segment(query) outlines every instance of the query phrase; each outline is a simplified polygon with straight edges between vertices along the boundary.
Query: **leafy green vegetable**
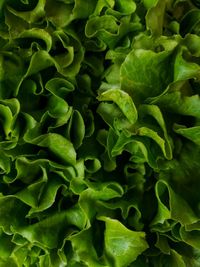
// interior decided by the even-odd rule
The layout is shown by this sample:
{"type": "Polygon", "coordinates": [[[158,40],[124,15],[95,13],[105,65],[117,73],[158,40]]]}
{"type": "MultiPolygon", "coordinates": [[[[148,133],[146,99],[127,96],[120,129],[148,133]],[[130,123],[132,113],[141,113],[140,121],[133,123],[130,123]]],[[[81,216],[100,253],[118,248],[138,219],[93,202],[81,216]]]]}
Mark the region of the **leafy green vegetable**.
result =
{"type": "Polygon", "coordinates": [[[61,267],[200,267],[200,68],[200,1],[195,0],[0,0],[0,212],[0,267],[61,267]]]}

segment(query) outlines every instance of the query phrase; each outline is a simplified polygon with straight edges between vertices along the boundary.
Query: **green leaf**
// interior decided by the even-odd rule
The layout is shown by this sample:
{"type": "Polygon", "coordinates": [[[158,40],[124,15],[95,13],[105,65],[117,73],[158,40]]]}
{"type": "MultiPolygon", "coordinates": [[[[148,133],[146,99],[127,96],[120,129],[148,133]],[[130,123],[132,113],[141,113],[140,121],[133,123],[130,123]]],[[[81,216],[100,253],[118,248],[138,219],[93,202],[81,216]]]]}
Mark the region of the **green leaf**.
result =
{"type": "Polygon", "coordinates": [[[32,140],[31,134],[27,133],[25,137],[26,142],[37,145],[37,146],[47,148],[52,155],[53,157],[57,157],[63,164],[69,164],[74,165],[76,162],[76,153],[73,146],[71,142],[62,136],[58,134],[52,133],[42,135],[33,139],[32,140]]]}
{"type": "Polygon", "coordinates": [[[128,229],[122,224],[118,221],[110,218],[104,217],[99,218],[104,221],[105,221],[106,226],[105,233],[105,254],[108,260],[110,259],[112,263],[109,263],[117,267],[124,266],[128,266],[131,262],[135,261],[138,256],[149,247],[145,239],[145,233],[143,232],[136,232],[128,229]]]}
{"type": "MultiPolygon", "coordinates": [[[[146,116],[152,116],[159,125],[161,128],[163,133],[162,134],[164,141],[164,145],[163,147],[163,142],[159,137],[158,139],[156,138],[155,140],[160,146],[163,151],[163,152],[167,159],[172,159],[172,146],[170,138],[167,132],[167,130],[165,122],[162,114],[160,110],[157,106],[153,105],[141,105],[139,111],[140,116],[142,117],[141,122],[145,117],[146,116]],[[160,139],[160,142],[157,140],[160,139]]],[[[158,130],[156,128],[156,130],[158,134],[158,130]]],[[[153,126],[156,127],[156,125],[153,126]]]]}
{"type": "Polygon", "coordinates": [[[200,72],[200,68],[198,64],[191,62],[186,61],[183,57],[184,48],[183,50],[180,50],[176,57],[174,65],[174,81],[187,80],[185,79],[194,78],[199,78],[200,72]]]}
{"type": "Polygon", "coordinates": [[[146,16],[146,23],[147,29],[149,29],[151,31],[152,35],[156,35],[157,36],[161,35],[163,30],[164,22],[165,9],[167,1],[163,0],[146,0],[144,1],[147,8],[149,8],[149,9],[146,16]]]}
{"type": "Polygon", "coordinates": [[[44,7],[45,9],[45,0],[39,0],[38,3],[34,9],[30,11],[22,12],[16,10],[9,6],[7,7],[10,12],[14,14],[14,15],[19,17],[23,19],[29,23],[32,23],[36,21],[43,16],[44,16],[45,12],[44,7]]]}
{"type": "Polygon", "coordinates": [[[200,145],[200,128],[199,126],[188,128],[184,126],[175,125],[174,128],[174,129],[176,133],[181,135],[195,143],[195,144],[200,145]]]}
{"type": "MultiPolygon", "coordinates": [[[[157,214],[152,223],[152,225],[159,224],[163,224],[164,227],[164,222],[167,222],[168,219],[172,219],[179,222],[184,225],[191,224],[197,221],[198,220],[195,214],[186,201],[179,195],[175,193],[165,181],[159,180],[156,184],[155,191],[156,189],[156,195],[158,202],[158,209],[157,214]]],[[[166,227],[172,227],[168,224],[166,224],[166,227]]]]}
{"type": "Polygon", "coordinates": [[[200,114],[199,105],[200,100],[198,95],[188,96],[182,95],[180,91],[175,91],[177,92],[174,92],[164,95],[155,102],[159,107],[166,111],[170,113],[180,114],[188,116],[193,116],[197,118],[200,118],[200,114]]]}
{"type": "Polygon", "coordinates": [[[92,230],[90,229],[88,229],[83,231],[78,233],[79,234],[74,235],[69,238],[72,244],[72,246],[77,256],[76,256],[79,262],[85,262],[83,263],[87,266],[92,266],[99,267],[103,266],[105,267],[109,266],[102,263],[103,264],[101,264],[98,259],[97,254],[94,248],[92,240],[92,230]],[[87,248],[90,247],[90,249],[88,252],[87,248]]]}
{"type": "Polygon", "coordinates": [[[127,56],[121,67],[121,88],[129,94],[137,105],[142,101],[143,102],[146,98],[156,96],[161,94],[167,87],[173,78],[173,74],[171,68],[169,67],[172,63],[171,56],[169,51],[165,51],[157,53],[150,50],[137,49],[130,52],[127,56]],[[138,69],[140,70],[138,73],[138,69]]]}
{"type": "Polygon", "coordinates": [[[132,100],[128,94],[120,90],[116,89],[111,89],[101,94],[98,98],[99,101],[112,101],[118,105],[124,115],[132,125],[133,124],[137,121],[137,111],[134,104],[132,100]]]}
{"type": "Polygon", "coordinates": [[[198,25],[200,21],[200,13],[198,9],[194,9],[187,12],[187,13],[182,19],[180,25],[180,31],[182,35],[185,35],[186,33],[193,32],[194,29],[195,31],[195,27],[198,26],[198,25]]]}

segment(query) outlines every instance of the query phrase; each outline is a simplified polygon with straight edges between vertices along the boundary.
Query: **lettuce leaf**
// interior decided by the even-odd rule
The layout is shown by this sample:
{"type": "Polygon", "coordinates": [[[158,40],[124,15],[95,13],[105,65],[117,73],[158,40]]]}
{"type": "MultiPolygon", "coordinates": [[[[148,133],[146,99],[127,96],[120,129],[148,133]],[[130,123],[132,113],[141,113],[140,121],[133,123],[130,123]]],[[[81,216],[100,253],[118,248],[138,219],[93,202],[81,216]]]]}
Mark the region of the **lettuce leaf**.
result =
{"type": "Polygon", "coordinates": [[[58,267],[62,266],[81,267],[200,267],[200,198],[199,194],[200,156],[200,5],[198,0],[17,0],[1,0],[0,5],[0,209],[0,266],[21,267],[58,267]]]}

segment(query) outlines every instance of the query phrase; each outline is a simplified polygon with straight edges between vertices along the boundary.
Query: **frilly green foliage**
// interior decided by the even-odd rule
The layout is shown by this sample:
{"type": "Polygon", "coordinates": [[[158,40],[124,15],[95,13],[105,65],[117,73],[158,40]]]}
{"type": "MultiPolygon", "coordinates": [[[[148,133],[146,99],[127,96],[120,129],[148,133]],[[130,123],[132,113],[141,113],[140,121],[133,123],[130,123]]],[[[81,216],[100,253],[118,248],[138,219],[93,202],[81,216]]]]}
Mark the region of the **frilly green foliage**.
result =
{"type": "Polygon", "coordinates": [[[0,0],[0,267],[195,267],[200,267],[200,83],[200,1],[195,0],[0,0]]]}

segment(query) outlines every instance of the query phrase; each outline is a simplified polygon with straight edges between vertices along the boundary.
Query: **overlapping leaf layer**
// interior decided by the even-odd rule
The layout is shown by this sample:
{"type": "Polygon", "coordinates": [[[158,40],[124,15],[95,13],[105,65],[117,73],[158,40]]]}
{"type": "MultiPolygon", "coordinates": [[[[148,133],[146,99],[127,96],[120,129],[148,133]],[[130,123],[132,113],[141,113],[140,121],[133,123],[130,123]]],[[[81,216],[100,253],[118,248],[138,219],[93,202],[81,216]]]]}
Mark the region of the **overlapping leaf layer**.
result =
{"type": "Polygon", "coordinates": [[[16,0],[0,0],[0,267],[7,267],[129,267],[200,267],[200,261],[200,1],[195,0],[16,0]]]}

